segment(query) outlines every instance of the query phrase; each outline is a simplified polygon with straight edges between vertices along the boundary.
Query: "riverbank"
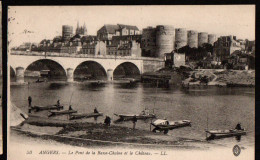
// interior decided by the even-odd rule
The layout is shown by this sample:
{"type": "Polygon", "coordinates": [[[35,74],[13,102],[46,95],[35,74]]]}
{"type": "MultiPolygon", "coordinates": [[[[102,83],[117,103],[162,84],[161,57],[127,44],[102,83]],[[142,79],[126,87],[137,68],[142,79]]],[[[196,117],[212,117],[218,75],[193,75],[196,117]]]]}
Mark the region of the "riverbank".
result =
{"type": "Polygon", "coordinates": [[[169,69],[165,68],[160,70],[156,72],[145,74],[141,77],[146,81],[156,81],[164,83],[182,85],[186,87],[191,86],[209,85],[216,86],[238,87],[254,87],[255,85],[255,70],[234,70],[212,69],[205,69],[191,70],[188,68],[182,67],[184,68],[177,68],[169,69]]]}
{"type": "Polygon", "coordinates": [[[36,117],[30,117],[24,121],[22,126],[11,127],[12,131],[18,132],[27,136],[38,138],[55,140],[55,141],[74,146],[86,147],[90,145],[94,147],[98,147],[121,146],[126,146],[156,148],[165,148],[170,147],[172,148],[204,150],[209,148],[209,145],[219,146],[219,145],[208,142],[202,139],[189,139],[167,135],[159,132],[157,133],[151,132],[146,130],[134,129],[128,127],[116,126],[115,125],[109,126],[99,123],[90,123],[86,122],[82,123],[79,123],[75,121],[68,121],[53,119],[48,119],[36,117]]]}
{"type": "Polygon", "coordinates": [[[204,69],[200,69],[202,70],[198,70],[190,72],[190,76],[189,78],[184,80],[183,83],[185,86],[196,85],[213,85],[218,86],[237,87],[254,87],[255,85],[255,70],[226,70],[204,69]]]}

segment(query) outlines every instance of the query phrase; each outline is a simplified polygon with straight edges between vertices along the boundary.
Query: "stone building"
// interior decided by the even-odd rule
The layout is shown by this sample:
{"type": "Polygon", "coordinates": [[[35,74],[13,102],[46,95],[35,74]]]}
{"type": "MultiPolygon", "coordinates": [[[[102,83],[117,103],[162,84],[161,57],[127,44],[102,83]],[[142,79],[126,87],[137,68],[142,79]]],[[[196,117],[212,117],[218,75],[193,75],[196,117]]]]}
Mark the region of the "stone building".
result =
{"type": "Polygon", "coordinates": [[[106,54],[106,44],[104,42],[100,41],[96,41],[96,42],[87,43],[83,43],[82,49],[81,53],[83,54],[96,55],[101,55],[105,56],[106,54]]]}
{"type": "Polygon", "coordinates": [[[184,66],[186,64],[185,59],[185,53],[182,53],[173,52],[169,53],[166,53],[165,56],[165,67],[170,67],[168,68],[177,67],[184,66]]]}
{"type": "Polygon", "coordinates": [[[141,43],[141,41],[142,35],[125,35],[123,36],[113,36],[112,39],[111,44],[113,45],[117,45],[126,44],[132,41],[136,41],[137,43],[141,43]]]}
{"type": "Polygon", "coordinates": [[[141,57],[141,52],[140,43],[139,43],[135,41],[130,41],[132,42],[122,44],[114,45],[107,45],[107,55],[123,56],[140,57],[141,57]]]}
{"type": "Polygon", "coordinates": [[[103,41],[108,40],[112,40],[112,37],[115,36],[133,35],[139,35],[140,33],[139,29],[135,26],[119,24],[116,25],[106,24],[97,31],[97,37],[98,39],[103,41]]]}
{"type": "Polygon", "coordinates": [[[144,28],[142,32],[141,45],[142,52],[142,56],[147,57],[155,57],[156,47],[156,28],[150,27],[146,27],[148,28],[144,28]]]}
{"type": "Polygon", "coordinates": [[[227,59],[234,51],[241,50],[241,48],[240,43],[236,40],[236,36],[221,36],[214,44],[213,51],[213,55],[220,61],[227,59]]]}

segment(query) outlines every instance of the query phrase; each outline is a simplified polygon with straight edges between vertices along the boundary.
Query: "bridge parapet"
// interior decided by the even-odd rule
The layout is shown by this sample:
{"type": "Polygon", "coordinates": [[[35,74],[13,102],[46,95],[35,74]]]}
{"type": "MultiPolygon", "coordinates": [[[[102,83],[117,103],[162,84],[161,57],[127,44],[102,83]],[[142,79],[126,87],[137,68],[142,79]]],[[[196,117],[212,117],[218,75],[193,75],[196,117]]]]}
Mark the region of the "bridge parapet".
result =
{"type": "Polygon", "coordinates": [[[25,51],[11,51],[11,55],[15,55],[32,56],[38,56],[55,57],[64,57],[81,58],[89,58],[106,59],[119,59],[136,60],[141,60],[158,61],[163,61],[165,60],[161,58],[145,57],[140,57],[124,56],[104,55],[99,55],[81,54],[71,54],[67,53],[49,52],[43,52],[25,51]]]}

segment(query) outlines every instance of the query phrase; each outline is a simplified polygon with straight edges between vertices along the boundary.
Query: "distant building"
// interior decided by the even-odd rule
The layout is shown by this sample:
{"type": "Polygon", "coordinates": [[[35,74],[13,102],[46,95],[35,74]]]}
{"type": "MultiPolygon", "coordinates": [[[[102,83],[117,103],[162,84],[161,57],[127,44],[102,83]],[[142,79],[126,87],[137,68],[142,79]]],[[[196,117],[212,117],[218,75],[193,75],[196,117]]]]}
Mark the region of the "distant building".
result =
{"type": "Polygon", "coordinates": [[[165,67],[170,67],[168,68],[177,67],[184,66],[186,64],[185,61],[185,53],[179,53],[174,52],[170,53],[166,53],[165,56],[165,67]]]}
{"type": "Polygon", "coordinates": [[[105,43],[101,41],[97,41],[97,42],[88,43],[84,43],[82,47],[82,52],[81,52],[82,54],[97,55],[101,55],[105,56],[106,54],[106,45],[105,43]]]}
{"type": "Polygon", "coordinates": [[[234,51],[241,50],[240,41],[239,43],[236,39],[236,36],[223,36],[219,38],[218,39],[214,44],[213,51],[213,55],[220,61],[227,59],[234,51]]]}
{"type": "Polygon", "coordinates": [[[224,68],[227,69],[246,70],[251,69],[255,69],[255,56],[254,56],[250,54],[245,54],[239,51],[237,51],[228,58],[227,57],[227,61],[224,65],[224,68]]]}
{"type": "Polygon", "coordinates": [[[117,45],[126,44],[132,41],[136,41],[137,43],[141,43],[141,41],[142,35],[125,35],[123,36],[113,36],[112,39],[111,44],[113,45],[117,45]]]}
{"type": "Polygon", "coordinates": [[[112,40],[112,37],[115,36],[133,35],[139,35],[140,33],[139,29],[135,26],[119,24],[115,25],[107,24],[105,25],[97,31],[97,35],[98,39],[103,41],[106,40],[112,40]]]}
{"type": "Polygon", "coordinates": [[[97,38],[97,36],[89,35],[87,36],[82,36],[81,38],[81,42],[84,43],[89,43],[98,41],[97,38]]]}
{"type": "Polygon", "coordinates": [[[131,41],[131,42],[123,44],[115,45],[108,45],[107,48],[107,55],[123,56],[140,57],[141,57],[141,52],[140,43],[138,43],[135,41],[131,41]]]}
{"type": "Polygon", "coordinates": [[[74,33],[81,35],[87,35],[87,31],[85,23],[84,24],[83,26],[79,26],[79,21],[77,24],[76,32],[74,33]]]}
{"type": "Polygon", "coordinates": [[[68,41],[73,35],[73,27],[68,25],[63,25],[62,28],[62,37],[63,41],[68,41]]]}
{"type": "Polygon", "coordinates": [[[247,53],[251,54],[255,54],[255,41],[253,41],[245,40],[245,49],[247,53]]]}
{"type": "Polygon", "coordinates": [[[141,44],[142,52],[142,56],[147,57],[155,57],[156,53],[155,54],[156,50],[156,28],[150,27],[146,27],[148,28],[144,28],[142,32],[141,44]]]}

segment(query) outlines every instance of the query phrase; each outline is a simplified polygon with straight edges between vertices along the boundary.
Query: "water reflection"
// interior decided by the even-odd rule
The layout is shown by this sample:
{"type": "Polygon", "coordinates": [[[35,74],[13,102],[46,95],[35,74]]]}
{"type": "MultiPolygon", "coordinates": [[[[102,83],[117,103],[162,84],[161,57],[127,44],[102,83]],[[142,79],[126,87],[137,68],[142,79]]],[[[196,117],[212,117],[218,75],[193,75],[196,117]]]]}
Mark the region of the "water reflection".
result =
{"type": "Polygon", "coordinates": [[[69,84],[63,83],[51,83],[47,89],[50,90],[58,90],[63,88],[69,84]]]}

